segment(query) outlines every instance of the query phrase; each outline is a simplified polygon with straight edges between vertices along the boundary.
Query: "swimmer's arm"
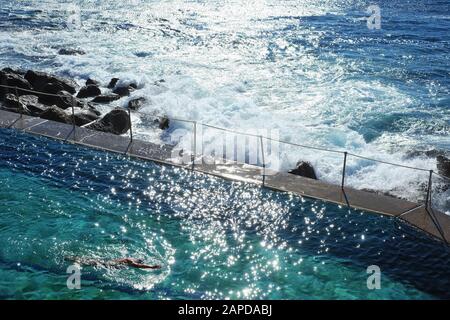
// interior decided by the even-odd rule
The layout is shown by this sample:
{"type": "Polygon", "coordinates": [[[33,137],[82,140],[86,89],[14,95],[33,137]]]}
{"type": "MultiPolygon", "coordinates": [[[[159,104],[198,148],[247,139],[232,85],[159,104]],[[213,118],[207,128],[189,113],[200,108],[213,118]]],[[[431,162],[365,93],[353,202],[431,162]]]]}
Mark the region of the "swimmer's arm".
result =
{"type": "Polygon", "coordinates": [[[144,269],[161,269],[161,266],[159,265],[149,265],[137,263],[133,263],[132,266],[137,268],[144,269]]]}

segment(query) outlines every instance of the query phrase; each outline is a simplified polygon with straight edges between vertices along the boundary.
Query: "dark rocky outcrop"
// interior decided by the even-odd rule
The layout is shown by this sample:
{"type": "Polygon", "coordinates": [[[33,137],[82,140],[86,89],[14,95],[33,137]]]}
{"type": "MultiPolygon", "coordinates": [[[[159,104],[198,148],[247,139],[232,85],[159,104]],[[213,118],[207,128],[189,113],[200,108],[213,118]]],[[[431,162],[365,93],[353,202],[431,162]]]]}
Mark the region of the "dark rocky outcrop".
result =
{"type": "Polygon", "coordinates": [[[435,149],[431,149],[429,150],[418,150],[410,151],[406,153],[406,158],[408,159],[418,157],[427,157],[434,158],[438,156],[439,155],[445,155],[445,152],[441,150],[435,149]]]}
{"type": "Polygon", "coordinates": [[[113,93],[123,97],[125,96],[129,96],[132,91],[134,91],[134,88],[130,86],[124,86],[122,87],[118,87],[113,90],[113,93]]]}
{"type": "Polygon", "coordinates": [[[87,128],[100,131],[105,132],[111,133],[119,135],[124,134],[130,129],[130,124],[128,112],[123,109],[117,108],[107,114],[99,121],[88,126],[87,128]]]}
{"type": "Polygon", "coordinates": [[[41,118],[54,121],[70,124],[72,124],[72,117],[62,110],[56,106],[51,106],[46,109],[40,116],[41,118]]]}
{"type": "MultiPolygon", "coordinates": [[[[63,86],[59,83],[48,83],[42,88],[42,92],[50,94],[57,94],[58,92],[65,91],[63,86]]],[[[42,96],[47,96],[43,94],[42,94],[42,96]]]]}
{"type": "Polygon", "coordinates": [[[160,117],[158,121],[159,129],[164,130],[168,129],[170,125],[170,119],[167,117],[162,117],[161,119],[160,117]]]}
{"type": "Polygon", "coordinates": [[[109,103],[117,100],[121,98],[119,95],[115,94],[110,94],[106,95],[100,95],[93,99],[92,102],[95,103],[109,103]]]}
{"type": "Polygon", "coordinates": [[[4,88],[0,87],[0,99],[4,98],[6,94],[11,93],[21,95],[29,94],[30,93],[19,89],[31,90],[32,88],[31,84],[25,79],[21,75],[14,73],[9,73],[2,70],[0,73],[0,84],[3,85],[20,88],[16,91],[16,90],[12,88],[4,88]]]}
{"type": "Polygon", "coordinates": [[[21,103],[16,95],[9,93],[5,96],[4,100],[4,104],[7,108],[11,109],[15,109],[19,108],[21,103]]]}
{"type": "Polygon", "coordinates": [[[60,91],[53,95],[45,95],[43,94],[39,96],[39,102],[49,106],[53,106],[54,105],[64,110],[73,107],[71,106],[78,107],[82,107],[83,105],[79,100],[72,96],[69,92],[65,91],[60,91]]]}
{"type": "Polygon", "coordinates": [[[76,49],[69,49],[63,48],[58,51],[59,56],[60,55],[84,55],[87,53],[82,50],[76,49]]]}
{"type": "Polygon", "coordinates": [[[295,169],[289,171],[289,173],[301,176],[308,178],[317,180],[317,175],[316,177],[315,171],[313,167],[309,162],[301,161],[299,162],[298,162],[295,169]]]}
{"type": "Polygon", "coordinates": [[[92,85],[96,85],[94,86],[100,87],[101,83],[100,85],[100,82],[90,78],[89,77],[86,81],[85,85],[87,86],[92,85]]]}
{"type": "Polygon", "coordinates": [[[84,106],[84,108],[88,110],[98,116],[101,116],[101,112],[96,109],[92,104],[88,103],[87,102],[84,106]]]}
{"type": "Polygon", "coordinates": [[[116,85],[120,79],[118,78],[112,78],[110,82],[107,87],[110,89],[113,89],[116,85]]]}
{"type": "Polygon", "coordinates": [[[60,85],[62,89],[72,94],[76,94],[76,89],[78,86],[74,81],[51,75],[46,73],[29,70],[25,75],[25,79],[32,85],[35,90],[39,91],[43,91],[46,85],[53,84],[60,85]]]}
{"type": "MultiPolygon", "coordinates": [[[[0,84],[19,88],[18,92],[13,89],[0,90],[1,108],[10,111],[40,117],[44,119],[81,126],[88,125],[91,129],[118,134],[123,134],[130,130],[130,125],[128,111],[124,109],[115,109],[100,119],[101,114],[95,107],[96,103],[108,104],[129,95],[138,88],[137,83],[118,85],[120,79],[112,78],[108,86],[112,93],[102,94],[101,86],[99,82],[90,78],[86,80],[86,84],[77,92],[78,85],[73,80],[46,73],[31,70],[25,71],[3,68],[0,72],[0,84]],[[82,99],[94,97],[90,103],[82,99]],[[34,94],[24,90],[37,91],[34,94]],[[74,114],[69,110],[74,107],[74,114]]],[[[169,117],[152,115],[148,123],[163,130],[169,128],[170,122],[169,117]]],[[[128,101],[129,110],[137,110],[150,101],[143,97],[139,97],[128,101]]],[[[85,54],[81,51],[69,49],[60,49],[59,54],[85,54]]]]}
{"type": "Polygon", "coordinates": [[[128,108],[131,110],[135,111],[139,109],[145,104],[147,100],[143,97],[138,98],[134,99],[133,99],[128,102],[128,108]]]}
{"type": "Polygon", "coordinates": [[[165,115],[163,115],[156,111],[152,111],[154,112],[146,113],[141,113],[140,116],[142,121],[149,125],[153,128],[158,128],[162,130],[167,130],[170,126],[170,119],[165,115]]]}
{"type": "Polygon", "coordinates": [[[95,85],[91,84],[92,85],[88,85],[81,88],[77,95],[78,98],[82,98],[95,97],[101,95],[101,91],[99,87],[95,85]]]}
{"type": "Polygon", "coordinates": [[[15,74],[23,77],[26,73],[26,71],[21,69],[15,69],[8,67],[4,68],[1,71],[8,74],[15,74]]]}
{"type": "Polygon", "coordinates": [[[450,178],[450,159],[442,155],[438,155],[436,158],[437,162],[438,173],[446,177],[450,178]]]}
{"type": "Polygon", "coordinates": [[[411,151],[406,154],[406,158],[425,157],[434,158],[436,159],[438,172],[440,175],[445,176],[450,178],[450,152],[447,150],[432,149],[430,150],[417,150],[411,151]]]}
{"type": "Polygon", "coordinates": [[[19,97],[19,101],[29,110],[31,115],[34,116],[40,116],[48,107],[44,105],[39,102],[39,97],[35,95],[24,95],[19,97]]]}
{"type": "Polygon", "coordinates": [[[7,94],[6,94],[4,98],[4,103],[0,104],[0,108],[7,111],[18,113],[22,114],[29,115],[31,114],[28,108],[20,101],[18,97],[13,94],[9,93],[7,94]]]}
{"type": "Polygon", "coordinates": [[[88,108],[85,108],[81,110],[76,112],[74,116],[75,124],[78,126],[82,126],[97,120],[99,119],[99,116],[92,110],[88,108]]]}

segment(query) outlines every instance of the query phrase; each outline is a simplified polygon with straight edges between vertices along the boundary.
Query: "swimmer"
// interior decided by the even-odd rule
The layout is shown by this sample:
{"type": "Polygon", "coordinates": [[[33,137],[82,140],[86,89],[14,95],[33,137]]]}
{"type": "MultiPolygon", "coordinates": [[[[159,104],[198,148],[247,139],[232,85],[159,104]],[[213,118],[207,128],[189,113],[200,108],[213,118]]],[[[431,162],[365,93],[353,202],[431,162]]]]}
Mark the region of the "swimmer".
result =
{"type": "Polygon", "coordinates": [[[142,269],[161,269],[160,265],[146,265],[142,259],[130,258],[125,258],[109,260],[104,261],[96,259],[77,257],[65,257],[65,261],[70,261],[78,264],[84,266],[102,267],[119,269],[127,267],[130,267],[142,269]]]}

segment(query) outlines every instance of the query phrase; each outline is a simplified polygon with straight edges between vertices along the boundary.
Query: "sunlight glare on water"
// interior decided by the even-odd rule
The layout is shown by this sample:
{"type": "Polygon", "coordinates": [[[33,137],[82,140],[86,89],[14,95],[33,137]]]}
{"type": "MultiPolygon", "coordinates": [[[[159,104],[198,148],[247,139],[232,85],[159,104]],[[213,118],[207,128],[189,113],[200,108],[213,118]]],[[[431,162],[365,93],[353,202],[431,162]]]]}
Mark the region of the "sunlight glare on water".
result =
{"type": "Polygon", "coordinates": [[[0,178],[0,291],[4,298],[86,298],[213,299],[217,298],[260,299],[297,299],[396,298],[407,299],[447,297],[449,253],[428,237],[390,219],[284,193],[265,190],[242,182],[230,182],[182,169],[163,166],[91,150],[1,129],[0,178]],[[66,289],[67,255],[104,259],[110,259],[131,256],[152,264],[162,264],[162,270],[152,271],[128,269],[120,270],[86,267],[82,268],[82,289],[77,292],[66,289]],[[366,267],[379,264],[384,272],[382,290],[371,291],[366,288],[366,267]]]}
{"type": "MultiPolygon", "coordinates": [[[[81,25],[74,30],[68,29],[67,1],[3,0],[0,12],[3,27],[0,31],[0,62],[3,66],[38,69],[73,77],[82,84],[89,76],[106,84],[113,77],[137,82],[140,89],[129,98],[144,95],[150,102],[140,111],[167,115],[240,130],[266,128],[280,131],[281,140],[336,149],[421,168],[437,170],[434,157],[409,157],[411,153],[420,150],[449,150],[449,35],[448,3],[444,1],[376,1],[382,12],[382,30],[368,30],[366,9],[373,3],[367,0],[297,1],[228,1],[224,2],[135,0],[131,2],[75,0],[81,12],[81,25]],[[78,56],[64,56],[56,54],[60,48],[80,48],[87,54],[78,56]],[[164,79],[164,85],[156,86],[154,81],[164,79]]],[[[426,182],[420,174],[408,172],[386,182],[386,178],[396,175],[397,167],[383,166],[355,159],[355,167],[348,170],[350,186],[362,189],[370,185],[372,189],[417,201],[423,197],[422,184],[426,182]]],[[[333,154],[309,152],[296,148],[282,149],[282,170],[291,169],[300,159],[313,163],[321,180],[339,184],[341,164],[333,154]]],[[[161,136],[154,132],[145,121],[137,119],[135,133],[137,137],[157,142],[170,141],[171,133],[161,136]]],[[[449,211],[449,192],[435,192],[436,204],[443,211],[449,211]]],[[[211,145],[221,137],[217,132],[207,138],[211,145]]],[[[188,145],[189,133],[180,140],[180,145],[188,145]]],[[[129,99],[123,99],[118,105],[126,106],[129,99]]]]}

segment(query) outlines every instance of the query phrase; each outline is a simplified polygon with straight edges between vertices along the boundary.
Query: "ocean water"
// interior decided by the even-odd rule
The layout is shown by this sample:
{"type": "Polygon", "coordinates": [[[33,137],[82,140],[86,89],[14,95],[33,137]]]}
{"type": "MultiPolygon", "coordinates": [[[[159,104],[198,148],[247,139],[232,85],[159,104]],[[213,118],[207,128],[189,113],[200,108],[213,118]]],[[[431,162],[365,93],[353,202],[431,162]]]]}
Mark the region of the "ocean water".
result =
{"type": "MultiPolygon", "coordinates": [[[[427,169],[436,170],[436,159],[421,156],[412,158],[407,155],[413,151],[434,149],[445,151],[450,150],[450,32],[450,2],[446,0],[385,0],[375,1],[381,10],[381,29],[370,30],[367,26],[367,8],[373,1],[341,0],[319,1],[151,1],[143,0],[125,1],[87,0],[83,1],[29,0],[18,1],[2,0],[0,7],[0,65],[44,70],[75,78],[81,83],[89,76],[107,83],[114,76],[120,77],[122,82],[136,81],[141,89],[134,95],[145,95],[151,102],[141,111],[194,120],[223,127],[242,130],[270,129],[277,132],[280,139],[297,143],[348,151],[365,156],[427,169]],[[81,56],[63,56],[56,54],[60,48],[78,48],[87,52],[81,56]],[[163,86],[152,85],[158,79],[166,79],[163,86]]],[[[352,158],[349,162],[347,183],[353,187],[379,190],[416,201],[423,199],[428,174],[352,158]]],[[[335,183],[340,181],[342,159],[335,154],[285,147],[281,151],[281,170],[292,168],[299,159],[313,162],[320,179],[335,183]]],[[[140,137],[154,141],[180,139],[180,145],[188,145],[189,127],[174,123],[173,130],[186,128],[186,134],[174,137],[171,133],[163,136],[146,126],[145,122],[137,122],[135,131],[140,137]]],[[[444,212],[450,213],[450,191],[443,192],[439,181],[434,181],[436,188],[433,201],[444,212]]],[[[222,138],[221,133],[209,132],[207,144],[222,138]]],[[[128,99],[122,99],[117,105],[126,105],[128,99]]]]}
{"type": "Polygon", "coordinates": [[[96,151],[7,129],[0,129],[0,299],[7,299],[251,299],[448,299],[450,282],[450,250],[442,244],[393,219],[279,192],[272,192],[253,185],[227,181],[187,170],[130,159],[120,155],[96,151]],[[128,269],[120,270],[86,267],[81,270],[81,290],[69,290],[66,284],[68,277],[66,256],[111,259],[131,256],[162,265],[162,270],[150,271],[128,269]],[[372,265],[380,266],[381,272],[381,290],[368,290],[366,269],[372,265]]]}

